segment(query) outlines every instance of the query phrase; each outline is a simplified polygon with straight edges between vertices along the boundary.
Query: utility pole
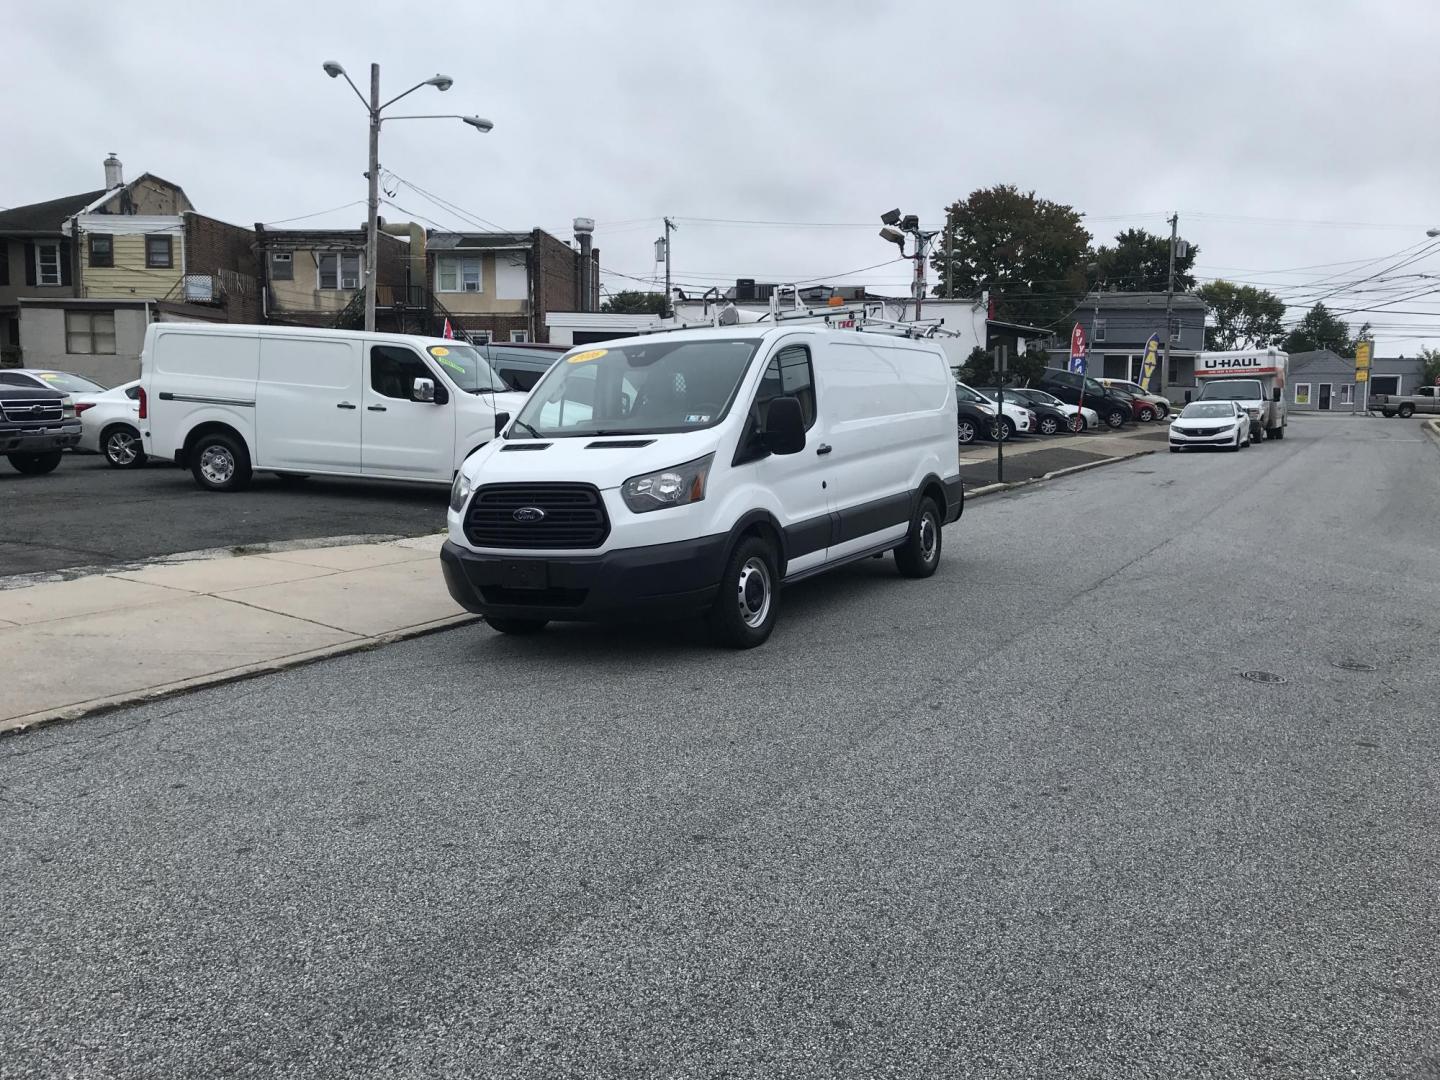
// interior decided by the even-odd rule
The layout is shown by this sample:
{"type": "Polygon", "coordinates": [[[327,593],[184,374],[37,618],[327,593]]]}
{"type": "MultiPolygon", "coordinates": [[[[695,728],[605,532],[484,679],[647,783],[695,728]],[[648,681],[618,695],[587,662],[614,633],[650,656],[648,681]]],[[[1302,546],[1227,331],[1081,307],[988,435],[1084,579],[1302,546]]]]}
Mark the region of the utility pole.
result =
{"type": "Polygon", "coordinates": [[[953,299],[953,280],[954,276],[953,259],[954,234],[953,213],[947,212],[946,230],[945,295],[947,300],[953,299]]]}
{"type": "Polygon", "coordinates": [[[671,301],[672,290],[671,281],[671,247],[670,234],[677,228],[667,215],[663,219],[665,231],[664,246],[665,276],[665,294],[663,310],[666,317],[673,315],[673,309],[671,301]]]}
{"type": "Polygon", "coordinates": [[[1169,362],[1170,357],[1172,304],[1174,292],[1175,265],[1178,221],[1178,212],[1174,212],[1168,221],[1171,227],[1165,317],[1165,322],[1161,381],[1159,385],[1164,386],[1169,378],[1170,367],[1169,362]]]}
{"type": "MultiPolygon", "coordinates": [[[[376,269],[378,245],[378,210],[379,176],[378,151],[381,120],[380,85],[380,68],[373,62],[370,66],[370,81],[367,226],[366,232],[364,329],[366,333],[374,332],[376,323],[376,269]]],[[[337,274],[343,273],[342,267],[337,264],[337,274]]]]}
{"type": "Polygon", "coordinates": [[[926,243],[925,234],[917,230],[914,234],[916,242],[914,279],[912,287],[915,303],[915,321],[920,321],[922,312],[922,304],[926,287],[925,278],[925,263],[926,243]]]}
{"type": "Polygon", "coordinates": [[[1005,439],[1004,386],[1008,365],[1008,346],[1003,343],[996,345],[994,352],[995,373],[997,390],[997,426],[996,430],[997,460],[997,483],[1003,483],[1003,447],[1005,439]]]}

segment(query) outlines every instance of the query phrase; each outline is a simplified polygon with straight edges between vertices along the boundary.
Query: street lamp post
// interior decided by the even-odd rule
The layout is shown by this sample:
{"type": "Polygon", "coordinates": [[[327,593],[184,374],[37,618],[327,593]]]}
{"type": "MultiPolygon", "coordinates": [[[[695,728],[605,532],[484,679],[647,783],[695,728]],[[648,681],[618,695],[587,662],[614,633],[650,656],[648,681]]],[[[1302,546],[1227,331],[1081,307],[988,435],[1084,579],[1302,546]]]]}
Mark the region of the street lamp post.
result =
{"type": "Polygon", "coordinates": [[[921,230],[917,215],[902,215],[897,208],[880,215],[883,227],[878,234],[884,239],[897,245],[902,258],[911,258],[914,262],[914,274],[912,284],[912,293],[915,304],[915,320],[919,322],[926,285],[925,262],[929,245],[940,232],[921,230]],[[905,256],[904,247],[906,234],[913,238],[915,247],[914,255],[905,256]]]}
{"type": "Polygon", "coordinates": [[[489,132],[493,127],[491,121],[480,117],[455,114],[430,114],[383,116],[383,110],[423,86],[433,86],[444,93],[454,84],[450,77],[438,74],[421,82],[382,104],[380,100],[379,65],[372,63],[370,67],[370,94],[367,100],[339,63],[327,60],[322,66],[325,73],[332,78],[343,77],[366,108],[369,118],[368,163],[367,175],[368,187],[364,286],[365,294],[364,329],[369,333],[375,330],[375,294],[378,236],[379,168],[378,157],[380,129],[384,120],[435,119],[458,119],[482,133],[489,132]]]}

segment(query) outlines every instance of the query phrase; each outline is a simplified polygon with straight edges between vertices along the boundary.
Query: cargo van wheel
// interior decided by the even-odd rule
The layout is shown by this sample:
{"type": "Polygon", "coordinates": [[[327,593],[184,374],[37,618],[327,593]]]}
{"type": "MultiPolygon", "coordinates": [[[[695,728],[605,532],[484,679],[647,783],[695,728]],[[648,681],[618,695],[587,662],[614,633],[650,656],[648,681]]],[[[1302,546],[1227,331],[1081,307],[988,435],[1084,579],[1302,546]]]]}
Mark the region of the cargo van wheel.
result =
{"type": "Polygon", "coordinates": [[[492,617],[487,616],[486,621],[492,628],[499,632],[512,635],[526,635],[536,633],[544,629],[547,624],[547,620],[492,617]]]}
{"type": "Polygon", "coordinates": [[[1277,440],[1283,439],[1285,435],[1285,427],[1283,425],[1272,430],[1270,434],[1270,437],[1277,440]]]}
{"type": "Polygon", "coordinates": [[[243,445],[235,436],[222,432],[213,432],[199,437],[190,453],[192,473],[198,485],[208,490],[224,492],[240,491],[248,487],[252,475],[249,457],[243,445]]]}
{"type": "Polygon", "coordinates": [[[937,505],[931,497],[927,496],[921,499],[905,542],[895,549],[896,565],[902,575],[911,578],[925,578],[934,574],[939,565],[942,543],[941,515],[937,505]]]}
{"type": "Polygon", "coordinates": [[[772,633],[777,611],[777,560],[773,546],[759,536],[748,536],[741,539],[732,552],[722,573],[720,588],[708,618],[711,633],[717,643],[737,649],[753,648],[764,643],[772,633]]]}

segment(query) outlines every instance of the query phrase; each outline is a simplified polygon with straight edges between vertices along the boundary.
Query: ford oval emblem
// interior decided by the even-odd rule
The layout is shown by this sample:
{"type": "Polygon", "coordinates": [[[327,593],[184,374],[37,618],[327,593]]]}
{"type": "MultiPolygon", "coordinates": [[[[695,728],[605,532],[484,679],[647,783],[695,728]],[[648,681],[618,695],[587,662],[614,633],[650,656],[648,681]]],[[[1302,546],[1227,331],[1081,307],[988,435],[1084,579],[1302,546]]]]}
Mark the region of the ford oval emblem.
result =
{"type": "Polygon", "coordinates": [[[512,516],[517,522],[537,522],[543,520],[546,516],[545,511],[541,508],[530,506],[517,508],[513,511],[512,516]]]}

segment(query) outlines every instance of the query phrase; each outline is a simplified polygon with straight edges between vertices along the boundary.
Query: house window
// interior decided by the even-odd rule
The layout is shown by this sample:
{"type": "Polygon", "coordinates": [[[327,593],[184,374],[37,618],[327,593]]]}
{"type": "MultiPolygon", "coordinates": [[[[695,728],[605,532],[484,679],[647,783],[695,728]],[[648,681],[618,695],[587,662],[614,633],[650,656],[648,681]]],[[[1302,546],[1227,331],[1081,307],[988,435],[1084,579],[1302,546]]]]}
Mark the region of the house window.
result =
{"type": "Polygon", "coordinates": [[[1098,342],[1102,342],[1106,340],[1106,320],[1101,318],[1095,318],[1093,321],[1092,334],[1092,341],[1098,342]]]}
{"type": "Polygon", "coordinates": [[[1340,393],[1339,402],[1346,405],[1351,404],[1352,400],[1353,384],[1342,384],[1340,387],[1340,393]]]}
{"type": "Polygon", "coordinates": [[[165,235],[146,235],[146,269],[169,269],[173,267],[173,260],[172,237],[165,235]]]}
{"type": "Polygon", "coordinates": [[[489,345],[492,340],[492,332],[488,330],[469,330],[468,335],[473,343],[489,345]]]}
{"type": "Polygon", "coordinates": [[[72,311],[65,311],[66,350],[67,354],[104,354],[115,355],[115,316],[113,311],[72,311]]]}
{"type": "Polygon", "coordinates": [[[359,288],[360,266],[360,258],[358,253],[331,253],[321,253],[317,258],[318,276],[318,288],[322,290],[354,290],[359,288]]]}
{"type": "Polygon", "coordinates": [[[477,256],[442,256],[437,259],[438,292],[465,292],[478,293],[482,292],[481,259],[477,256]]]}
{"type": "Polygon", "coordinates": [[[1297,405],[1309,405],[1311,396],[1311,384],[1307,383],[1296,383],[1294,391],[1294,403],[1297,405]]]}
{"type": "Polygon", "coordinates": [[[270,257],[270,280],[275,281],[293,281],[293,256],[291,252],[271,252],[270,257]]]}
{"type": "Polygon", "coordinates": [[[41,286],[58,286],[62,284],[62,275],[59,244],[55,242],[40,242],[35,244],[36,274],[36,283],[41,286]]]}
{"type": "Polygon", "coordinates": [[[93,268],[110,268],[114,267],[113,248],[113,236],[106,234],[90,234],[88,238],[89,252],[89,265],[93,268]]]}
{"type": "Polygon", "coordinates": [[[527,330],[512,330],[510,333],[510,342],[515,343],[527,343],[529,339],[527,330]]]}

